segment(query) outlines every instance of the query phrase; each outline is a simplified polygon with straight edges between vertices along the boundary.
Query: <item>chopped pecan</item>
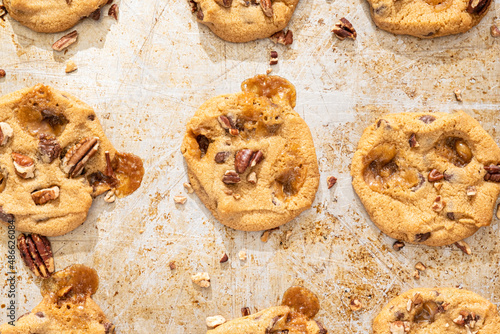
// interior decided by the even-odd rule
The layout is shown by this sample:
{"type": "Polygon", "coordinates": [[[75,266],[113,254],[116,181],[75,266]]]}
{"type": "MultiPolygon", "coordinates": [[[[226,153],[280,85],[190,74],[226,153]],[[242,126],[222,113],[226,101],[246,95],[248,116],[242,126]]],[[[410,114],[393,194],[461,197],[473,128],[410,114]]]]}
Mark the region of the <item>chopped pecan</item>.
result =
{"type": "Polygon", "coordinates": [[[35,191],[31,194],[32,198],[36,205],[41,205],[45,204],[50,201],[54,200],[58,198],[60,193],[60,190],[58,186],[54,186],[52,187],[35,191]]]}
{"type": "Polygon", "coordinates": [[[96,153],[98,149],[99,145],[99,137],[88,137],[83,139],[77,144],[72,147],[66,154],[63,159],[61,163],[62,170],[67,173],[70,178],[73,178],[81,174],[85,165],[96,153]]]}
{"type": "Polygon", "coordinates": [[[96,21],[98,21],[100,19],[101,13],[101,8],[99,8],[97,9],[89,15],[90,18],[96,21]]]}
{"type": "Polygon", "coordinates": [[[50,276],[55,271],[54,261],[50,243],[46,237],[35,234],[28,235],[20,234],[18,238],[18,248],[25,263],[28,267],[36,276],[46,278],[50,276]]]}
{"type": "Polygon", "coordinates": [[[55,137],[46,134],[40,134],[39,139],[38,149],[40,154],[41,160],[45,163],[50,163],[54,161],[60,155],[61,151],[61,147],[59,143],[55,137]]]}
{"type": "Polygon", "coordinates": [[[424,115],[420,117],[419,120],[427,124],[429,124],[436,120],[436,118],[434,116],[430,115],[424,115]]]}
{"type": "Polygon", "coordinates": [[[352,311],[358,311],[364,308],[364,306],[361,302],[357,297],[354,297],[350,299],[350,303],[349,306],[352,311]]]}
{"type": "Polygon", "coordinates": [[[497,26],[496,25],[492,25],[490,28],[490,33],[492,37],[500,37],[500,28],[497,26]]]}
{"type": "Polygon", "coordinates": [[[77,41],[78,37],[78,32],[75,30],[62,37],[52,45],[52,48],[56,51],[61,51],[73,44],[77,41]]]}
{"type": "Polygon", "coordinates": [[[254,153],[252,150],[248,149],[242,149],[237,152],[235,158],[235,168],[236,172],[240,174],[244,173],[249,165],[250,165],[252,157],[254,153]]]}
{"type": "Polygon", "coordinates": [[[411,148],[418,147],[419,147],[419,145],[416,139],[416,135],[414,133],[410,136],[409,143],[409,144],[411,148]]]}
{"type": "Polygon", "coordinates": [[[247,181],[252,184],[256,184],[257,182],[257,176],[255,172],[250,172],[252,173],[249,173],[247,177],[247,181]]]}
{"type": "Polygon", "coordinates": [[[328,176],[327,179],[327,183],[328,189],[330,189],[336,184],[337,180],[338,179],[333,176],[328,176]]]}
{"type": "Polygon", "coordinates": [[[232,3],[232,0],[215,0],[216,3],[221,6],[226,7],[231,7],[232,3]]]}
{"type": "Polygon", "coordinates": [[[436,169],[434,169],[428,174],[428,178],[429,182],[435,182],[443,179],[444,178],[444,174],[440,172],[436,169]]]}
{"type": "Polygon", "coordinates": [[[260,4],[265,16],[269,17],[273,17],[273,11],[272,4],[272,0],[260,0],[260,4]]]}
{"type": "Polygon", "coordinates": [[[225,173],[222,180],[225,184],[235,184],[240,182],[241,180],[237,172],[233,170],[229,170],[225,172],[225,173]]]}
{"type": "Polygon", "coordinates": [[[272,35],[270,38],[273,42],[278,44],[289,45],[293,43],[293,33],[290,29],[286,32],[286,34],[284,30],[281,30],[272,35]]]}
{"type": "Polygon", "coordinates": [[[431,232],[426,232],[428,233],[420,233],[415,235],[415,241],[418,242],[424,242],[430,238],[431,234],[431,232]]]}
{"type": "Polygon", "coordinates": [[[460,89],[455,89],[454,92],[455,97],[458,102],[462,102],[463,101],[462,97],[462,93],[460,89]]]}
{"type": "Polygon", "coordinates": [[[27,156],[26,155],[14,152],[11,155],[15,169],[16,174],[20,177],[26,179],[35,177],[34,176],[35,167],[34,160],[27,156]]]}
{"type": "Polygon", "coordinates": [[[118,5],[116,4],[112,4],[108,11],[108,16],[112,17],[116,20],[118,20],[118,5]]]}
{"type": "Polygon", "coordinates": [[[228,261],[228,255],[225,253],[224,253],[220,260],[220,263],[224,263],[228,261]]]}
{"type": "Polygon", "coordinates": [[[346,18],[342,17],[335,25],[332,31],[335,35],[335,36],[341,40],[343,40],[346,38],[356,39],[357,35],[356,31],[355,30],[352,25],[346,18]]]}
{"type": "Polygon", "coordinates": [[[214,159],[216,163],[221,164],[225,162],[230,155],[230,152],[226,151],[222,152],[219,152],[216,154],[214,159]]]}
{"type": "Polygon", "coordinates": [[[491,0],[469,0],[467,11],[470,14],[475,14],[480,15],[482,14],[486,11],[489,6],[491,2],[491,0]]]}
{"type": "Polygon", "coordinates": [[[239,134],[239,130],[235,127],[234,122],[230,117],[223,115],[222,115],[218,117],[218,120],[222,128],[228,131],[232,136],[236,136],[239,134]]]}
{"type": "Polygon", "coordinates": [[[12,137],[13,135],[13,130],[11,126],[8,123],[2,122],[0,124],[0,146],[4,146],[7,143],[8,139],[12,137]]]}
{"type": "Polygon", "coordinates": [[[406,244],[402,241],[395,241],[393,245],[393,249],[397,251],[401,250],[405,245],[406,244]]]}
{"type": "Polygon", "coordinates": [[[446,204],[447,203],[443,200],[442,196],[438,195],[435,199],[433,205],[432,204],[432,209],[437,212],[439,212],[443,210],[446,204]]]}
{"type": "Polygon", "coordinates": [[[471,255],[472,253],[470,246],[464,241],[463,240],[455,243],[456,246],[464,253],[468,255],[471,255]]]}
{"type": "Polygon", "coordinates": [[[259,163],[261,162],[264,157],[263,152],[259,150],[260,151],[253,152],[250,162],[250,167],[254,167],[259,163]]]}
{"type": "Polygon", "coordinates": [[[251,314],[250,309],[248,307],[245,307],[241,308],[241,313],[243,317],[245,317],[251,314]]]}

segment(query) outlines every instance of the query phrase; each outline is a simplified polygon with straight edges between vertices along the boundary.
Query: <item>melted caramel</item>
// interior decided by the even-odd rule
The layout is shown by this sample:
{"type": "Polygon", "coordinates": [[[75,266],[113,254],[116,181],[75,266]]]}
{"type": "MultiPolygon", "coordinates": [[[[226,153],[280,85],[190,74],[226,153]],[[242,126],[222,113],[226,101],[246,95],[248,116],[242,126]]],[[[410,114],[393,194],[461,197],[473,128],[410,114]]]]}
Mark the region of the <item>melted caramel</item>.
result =
{"type": "Polygon", "coordinates": [[[256,97],[255,94],[246,93],[238,96],[239,101],[238,104],[241,108],[241,112],[234,125],[240,130],[239,134],[243,140],[252,138],[265,137],[271,135],[275,135],[283,123],[283,117],[282,119],[283,110],[282,106],[276,104],[266,99],[260,97],[256,97]]]}
{"type": "Polygon", "coordinates": [[[256,94],[260,96],[265,96],[275,103],[284,103],[290,105],[292,108],[295,107],[296,95],[295,87],[287,80],[278,76],[258,75],[254,77],[246,80],[241,84],[242,91],[256,94]]]}
{"type": "Polygon", "coordinates": [[[319,300],[315,294],[311,291],[303,287],[299,286],[292,286],[284,293],[282,301],[282,305],[288,306],[293,310],[307,317],[312,319],[316,315],[320,308],[319,300]]]}
{"type": "Polygon", "coordinates": [[[439,143],[436,149],[439,155],[445,158],[455,165],[459,167],[465,167],[472,159],[473,155],[471,149],[463,139],[456,137],[447,137],[439,143]]]}
{"type": "Polygon", "coordinates": [[[97,290],[99,282],[98,276],[95,270],[84,265],[76,264],[78,265],[73,265],[61,271],[57,272],[49,278],[42,282],[41,292],[44,297],[49,297],[53,303],[58,304],[61,302],[70,301],[73,303],[84,303],[87,298],[94,294],[97,290]]]}
{"type": "Polygon", "coordinates": [[[119,197],[123,197],[128,195],[132,193],[140,187],[144,173],[144,171],[142,159],[132,154],[126,153],[116,153],[113,159],[112,164],[113,169],[119,182],[118,186],[115,193],[119,197]]]}
{"type": "Polygon", "coordinates": [[[47,86],[40,86],[36,89],[26,94],[22,99],[16,111],[18,123],[32,135],[45,134],[57,136],[63,132],[64,128],[68,121],[62,112],[62,108],[56,103],[53,100],[52,94],[47,86]]]}

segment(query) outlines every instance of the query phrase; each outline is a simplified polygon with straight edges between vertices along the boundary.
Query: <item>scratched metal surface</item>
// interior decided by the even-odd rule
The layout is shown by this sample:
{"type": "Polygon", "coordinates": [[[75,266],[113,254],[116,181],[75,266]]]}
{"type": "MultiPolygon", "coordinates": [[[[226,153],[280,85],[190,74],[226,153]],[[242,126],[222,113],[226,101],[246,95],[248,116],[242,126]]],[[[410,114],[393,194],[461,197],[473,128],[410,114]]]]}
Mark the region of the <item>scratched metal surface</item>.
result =
{"type": "MultiPolygon", "coordinates": [[[[80,33],[79,42],[63,54],[53,52],[50,45],[63,34],[44,35],[32,32],[10,19],[0,23],[0,67],[7,71],[7,77],[0,80],[0,94],[4,94],[41,82],[76,95],[94,107],[112,143],[120,150],[132,152],[143,157],[146,169],[143,185],[136,193],[111,205],[96,199],[85,224],[67,235],[51,239],[58,270],[77,262],[94,267],[102,279],[95,299],[121,333],[204,333],[206,316],[220,314],[227,318],[240,317],[240,308],[247,306],[254,311],[278,304],[285,289],[294,284],[304,284],[320,297],[322,309],[317,317],[334,333],[370,333],[372,318],[388,300],[402,291],[415,287],[460,285],[478,293],[496,303],[500,303],[500,252],[498,219],[467,240],[474,253],[468,257],[454,247],[433,248],[408,245],[397,254],[391,247],[393,240],[385,236],[372,224],[350,185],[349,165],[362,129],[386,112],[464,109],[478,119],[498,143],[500,138],[497,122],[500,103],[500,40],[489,36],[489,27],[500,13],[498,0],[479,26],[460,36],[426,40],[391,35],[376,29],[370,19],[367,3],[360,1],[301,0],[290,26],[296,36],[292,47],[276,46],[267,40],[237,45],[224,42],[193,20],[185,0],[121,0],[119,22],[105,16],[98,22],[87,20],[75,27],[80,33]],[[314,138],[321,171],[321,184],[312,208],[271,234],[268,243],[260,242],[260,234],[234,231],[219,225],[193,194],[184,206],[174,206],[173,196],[185,193],[182,185],[187,179],[185,166],[180,150],[184,124],[205,100],[219,94],[236,92],[244,79],[267,70],[269,50],[279,51],[280,63],[273,72],[290,80],[297,88],[297,110],[310,126],[314,138]],[[342,16],[346,16],[358,31],[357,41],[339,41],[330,34],[331,26],[342,16]],[[191,283],[190,276],[199,271],[210,272],[212,287],[203,290],[191,283]],[[358,295],[367,308],[359,312],[349,311],[349,297],[358,295]],[[418,260],[430,267],[418,281],[412,278],[413,266],[418,260]],[[65,62],[71,59],[79,66],[78,72],[64,74],[65,62]],[[326,186],[327,175],[336,175],[339,183],[329,191],[326,186]],[[462,88],[464,103],[456,102],[453,95],[454,88],[462,88]],[[245,249],[249,259],[240,262],[237,253],[245,249]],[[218,260],[225,251],[230,261],[222,266],[218,260]],[[169,261],[175,261],[178,269],[171,271],[168,267],[169,261]]],[[[34,278],[17,258],[18,317],[40,302],[39,280],[34,278]]],[[[6,276],[7,229],[0,226],[0,275],[6,276]]],[[[0,285],[1,322],[6,321],[7,285],[4,280],[0,285]]]]}

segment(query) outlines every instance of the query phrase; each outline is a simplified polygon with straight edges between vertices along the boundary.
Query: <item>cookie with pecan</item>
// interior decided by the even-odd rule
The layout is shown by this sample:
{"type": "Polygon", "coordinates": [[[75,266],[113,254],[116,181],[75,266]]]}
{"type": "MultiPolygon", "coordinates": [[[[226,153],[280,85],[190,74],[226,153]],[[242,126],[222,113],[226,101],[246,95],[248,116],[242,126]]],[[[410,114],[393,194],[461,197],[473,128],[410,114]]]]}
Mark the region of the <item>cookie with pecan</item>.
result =
{"type": "Polygon", "coordinates": [[[0,326],[0,334],[28,334],[32,333],[45,334],[55,333],[90,334],[115,334],[115,327],[107,318],[103,312],[91,297],[98,290],[99,279],[95,270],[83,265],[74,265],[55,273],[52,277],[42,281],[41,293],[44,299],[32,311],[22,316],[12,325],[7,323],[0,326]]]}
{"type": "Polygon", "coordinates": [[[422,38],[432,38],[466,32],[478,24],[486,14],[491,3],[491,0],[400,0],[396,1],[390,0],[367,0],[371,7],[371,16],[377,26],[382,29],[395,34],[399,34],[410,35],[422,38]]]}
{"type": "Polygon", "coordinates": [[[221,223],[238,230],[253,231],[270,229],[284,224],[312,205],[319,183],[319,173],[316,155],[310,130],[302,118],[292,109],[295,105],[295,87],[285,79],[275,76],[259,75],[242,83],[243,92],[215,97],[203,104],[188,123],[182,146],[182,152],[187,162],[189,178],[195,191],[201,200],[221,223]]]}
{"type": "Polygon", "coordinates": [[[141,159],[131,154],[117,152],[106,137],[102,128],[92,108],[68,94],[43,85],[36,86],[18,91],[0,98],[0,222],[7,224],[14,223],[16,230],[48,236],[58,236],[73,230],[84,222],[91,205],[93,198],[110,189],[116,196],[123,197],[135,191],[140,185],[144,171],[141,159]]]}
{"type": "Polygon", "coordinates": [[[391,300],[380,312],[373,321],[373,334],[384,334],[449,333],[472,333],[491,334],[498,333],[500,326],[500,317],[494,304],[470,291],[454,288],[416,288],[408,291],[391,300]]]}
{"type": "Polygon", "coordinates": [[[360,140],[351,165],[352,184],[373,222],[385,233],[391,237],[413,243],[434,246],[448,245],[468,237],[475,233],[481,226],[488,226],[491,222],[495,203],[500,192],[500,149],[492,138],[477,121],[462,111],[451,113],[406,113],[386,115],[365,130],[360,140]]]}
{"type": "MultiPolygon", "coordinates": [[[[281,1],[269,0],[190,0],[192,13],[196,15],[197,21],[209,27],[216,35],[225,40],[231,42],[246,42],[269,37],[285,28],[290,20],[299,0],[285,0],[281,1]]],[[[290,44],[292,41],[281,41],[286,44],[290,44]]],[[[292,37],[290,33],[289,38],[292,37]]]]}

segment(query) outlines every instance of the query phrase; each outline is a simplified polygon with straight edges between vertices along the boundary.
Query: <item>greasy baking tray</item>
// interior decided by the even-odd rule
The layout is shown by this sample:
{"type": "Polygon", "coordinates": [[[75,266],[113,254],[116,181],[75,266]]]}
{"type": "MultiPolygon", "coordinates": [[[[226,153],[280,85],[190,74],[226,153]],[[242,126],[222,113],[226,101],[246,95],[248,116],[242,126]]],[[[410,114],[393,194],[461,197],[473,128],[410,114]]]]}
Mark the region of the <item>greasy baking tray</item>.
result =
{"type": "MultiPolygon", "coordinates": [[[[390,298],[412,287],[463,286],[495,302],[500,303],[500,279],[498,269],[500,255],[498,218],[468,240],[474,254],[467,256],[454,246],[437,248],[408,245],[399,252],[392,250],[392,240],[381,233],[371,222],[351,187],[349,173],[350,161],[363,129],[384,112],[463,109],[479,120],[487,131],[499,142],[497,121],[500,107],[500,40],[489,36],[489,27],[500,13],[498,1],[479,25],[464,35],[428,40],[395,36],[376,29],[369,17],[368,5],[363,1],[301,1],[290,24],[295,36],[293,45],[286,47],[264,40],[243,44],[231,44],[218,39],[207,28],[196,23],[185,0],[127,0],[120,3],[119,22],[105,16],[98,22],[88,20],[75,27],[80,33],[79,42],[64,53],[53,52],[50,45],[63,34],[44,35],[32,32],[7,17],[0,25],[0,68],[7,70],[7,77],[0,80],[0,94],[4,94],[41,82],[71,93],[94,107],[111,142],[120,150],[137,154],[144,158],[146,173],[142,187],[131,196],[110,204],[96,200],[85,223],[72,233],[51,239],[58,270],[74,263],[83,263],[96,268],[102,280],[95,299],[121,333],[205,333],[205,317],[220,314],[227,318],[239,317],[241,307],[249,307],[252,312],[277,304],[286,288],[294,284],[303,284],[319,296],[322,308],[318,316],[332,333],[370,333],[372,318],[390,298]],[[187,180],[186,168],[180,149],[185,123],[205,100],[215,95],[239,91],[240,84],[244,79],[267,70],[270,50],[278,51],[280,59],[273,72],[290,80],[297,88],[297,110],[310,126],[314,139],[321,171],[321,184],[312,208],[271,234],[267,244],[260,240],[260,234],[234,231],[219,224],[193,194],[184,206],[175,206],[173,196],[185,193],[182,183],[187,180]],[[338,41],[329,30],[342,15],[350,19],[359,34],[356,40],[338,41]],[[210,272],[212,285],[210,289],[201,289],[191,283],[190,276],[199,271],[210,272]],[[348,305],[351,296],[358,296],[365,306],[364,311],[352,312],[348,305]],[[414,266],[419,260],[429,267],[417,281],[412,276],[414,266]],[[64,74],[65,62],[71,59],[78,65],[78,72],[64,74]],[[330,175],[337,176],[338,184],[328,191],[325,179],[330,175]],[[452,91],[457,88],[462,89],[463,103],[456,102],[452,91]],[[249,259],[240,262],[237,253],[245,249],[249,259]],[[222,266],[218,260],[225,251],[230,261],[222,266]],[[168,267],[169,261],[175,261],[178,269],[171,271],[168,267]]],[[[16,264],[18,317],[40,302],[39,280],[32,277],[18,257],[16,264]]],[[[0,232],[1,277],[7,277],[7,228],[2,226],[0,232]]],[[[7,281],[2,281],[0,297],[1,310],[9,303],[7,281]]],[[[1,322],[7,321],[6,312],[1,311],[1,322]]]]}

